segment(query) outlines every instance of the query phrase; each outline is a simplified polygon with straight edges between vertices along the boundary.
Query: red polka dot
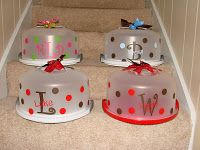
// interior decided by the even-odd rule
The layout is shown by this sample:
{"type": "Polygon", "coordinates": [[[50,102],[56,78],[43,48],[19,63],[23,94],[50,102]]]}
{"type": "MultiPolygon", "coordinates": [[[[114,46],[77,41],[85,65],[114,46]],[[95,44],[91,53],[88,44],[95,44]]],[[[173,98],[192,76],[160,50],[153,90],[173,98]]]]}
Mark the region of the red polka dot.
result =
{"type": "Polygon", "coordinates": [[[70,48],[72,47],[72,42],[69,41],[67,44],[67,47],[70,48]]]}
{"type": "Polygon", "coordinates": [[[135,113],[135,109],[132,107],[131,106],[128,110],[128,111],[130,114],[134,114],[135,113]]]}
{"type": "Polygon", "coordinates": [[[110,82],[108,82],[108,88],[112,87],[111,86],[110,82]]]}
{"type": "Polygon", "coordinates": [[[29,95],[31,94],[30,89],[26,89],[26,95],[30,96],[29,95]]]}
{"type": "Polygon", "coordinates": [[[74,52],[75,56],[76,55],[78,54],[78,50],[75,49],[74,52]]]}
{"type": "Polygon", "coordinates": [[[25,38],[25,42],[27,45],[29,41],[28,38],[25,38]]]}
{"type": "Polygon", "coordinates": [[[161,114],[164,114],[164,110],[165,112],[164,108],[160,108],[159,113],[159,114],[163,115],[161,114]]]}
{"type": "Polygon", "coordinates": [[[30,107],[28,111],[31,116],[34,112],[32,108],[31,109],[30,107]]]}
{"type": "Polygon", "coordinates": [[[60,114],[65,114],[66,113],[66,109],[65,108],[61,108],[60,110],[60,114]]]}
{"type": "Polygon", "coordinates": [[[130,89],[129,88],[128,93],[130,96],[134,96],[135,94],[135,90],[134,89],[130,89]]]}
{"type": "Polygon", "coordinates": [[[107,101],[108,105],[109,107],[110,105],[110,100],[107,101]]]}
{"type": "Polygon", "coordinates": [[[81,86],[80,88],[80,92],[83,93],[84,91],[84,86],[81,86]]]}
{"type": "Polygon", "coordinates": [[[72,97],[71,95],[67,95],[66,98],[67,101],[69,101],[73,98],[72,97]]]}

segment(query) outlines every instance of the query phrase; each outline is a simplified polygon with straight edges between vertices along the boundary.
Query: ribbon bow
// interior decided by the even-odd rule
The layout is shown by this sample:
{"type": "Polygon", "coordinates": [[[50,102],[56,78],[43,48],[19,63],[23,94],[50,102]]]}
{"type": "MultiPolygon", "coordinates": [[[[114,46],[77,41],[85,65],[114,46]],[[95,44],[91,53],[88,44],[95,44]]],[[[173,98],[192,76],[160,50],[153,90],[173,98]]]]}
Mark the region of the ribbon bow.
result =
{"type": "Polygon", "coordinates": [[[61,63],[61,62],[65,56],[66,55],[62,55],[56,60],[47,61],[49,62],[42,67],[46,67],[44,71],[49,72],[49,73],[56,69],[59,70],[63,69],[64,67],[61,63]]]}
{"type": "Polygon", "coordinates": [[[127,27],[131,30],[141,29],[145,30],[143,29],[149,29],[153,26],[151,25],[144,24],[144,21],[141,20],[137,18],[133,23],[126,21],[128,20],[122,19],[121,20],[121,26],[123,27],[127,27]]]}
{"type": "Polygon", "coordinates": [[[140,64],[132,61],[133,60],[128,59],[131,61],[132,65],[130,65],[122,70],[124,71],[129,70],[130,71],[134,71],[138,73],[139,74],[141,74],[142,70],[144,70],[144,69],[152,73],[155,73],[155,69],[156,70],[162,71],[161,70],[154,68],[149,64],[142,61],[140,61],[140,64]]]}
{"type": "Polygon", "coordinates": [[[55,28],[57,23],[59,23],[59,19],[55,18],[54,18],[50,20],[40,20],[37,22],[37,26],[47,28],[55,28]]]}

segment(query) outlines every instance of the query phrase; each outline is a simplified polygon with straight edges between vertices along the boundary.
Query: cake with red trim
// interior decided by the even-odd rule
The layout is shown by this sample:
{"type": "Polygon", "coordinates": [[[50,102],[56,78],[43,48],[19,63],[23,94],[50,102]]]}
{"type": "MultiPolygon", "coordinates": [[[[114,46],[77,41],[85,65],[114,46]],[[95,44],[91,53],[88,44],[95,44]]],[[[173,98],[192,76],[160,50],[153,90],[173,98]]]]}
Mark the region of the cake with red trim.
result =
{"type": "Polygon", "coordinates": [[[67,65],[74,64],[81,61],[82,56],[79,51],[78,46],[78,38],[77,34],[73,31],[69,29],[67,29],[61,26],[57,26],[56,24],[58,21],[54,19],[47,21],[49,20],[39,21],[37,27],[32,28],[26,31],[22,34],[22,51],[20,57],[20,61],[25,64],[30,65],[41,66],[47,63],[49,60],[58,58],[61,55],[65,54],[65,57],[63,61],[63,65],[67,65]]]}
{"type": "Polygon", "coordinates": [[[112,74],[108,81],[107,98],[102,101],[102,106],[104,111],[110,116],[118,120],[134,124],[157,124],[169,121],[176,117],[178,113],[179,108],[179,104],[176,98],[176,83],[173,77],[169,74],[157,69],[153,68],[148,64],[141,62],[141,64],[133,63],[133,64],[119,72],[112,74]]]}
{"type": "Polygon", "coordinates": [[[55,123],[64,122],[72,120],[77,119],[84,116],[90,112],[94,103],[89,99],[89,81],[87,77],[82,73],[71,68],[64,68],[61,63],[60,65],[59,60],[53,60],[48,63],[46,68],[39,68],[33,71],[27,73],[20,78],[19,94],[19,98],[16,105],[16,109],[18,114],[24,118],[30,120],[38,122],[49,123],[55,123]]]}

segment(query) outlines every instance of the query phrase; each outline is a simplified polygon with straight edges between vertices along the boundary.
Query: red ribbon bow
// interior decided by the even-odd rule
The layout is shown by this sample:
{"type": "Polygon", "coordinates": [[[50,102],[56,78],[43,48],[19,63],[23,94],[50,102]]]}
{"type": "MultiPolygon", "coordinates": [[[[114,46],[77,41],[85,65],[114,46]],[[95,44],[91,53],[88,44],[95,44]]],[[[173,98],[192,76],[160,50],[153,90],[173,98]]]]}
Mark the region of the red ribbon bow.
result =
{"type": "Polygon", "coordinates": [[[144,69],[152,73],[156,72],[154,71],[158,69],[154,68],[150,65],[149,64],[142,61],[140,61],[140,64],[135,62],[131,61],[132,63],[133,64],[123,69],[123,71],[130,70],[128,71],[132,70],[138,73],[139,74],[143,71],[141,70],[145,70],[144,69]]]}
{"type": "Polygon", "coordinates": [[[64,67],[61,63],[61,62],[63,59],[65,55],[62,55],[56,60],[47,61],[49,62],[45,65],[43,67],[47,66],[44,71],[49,72],[49,73],[56,69],[59,70],[63,69],[64,67]]]}
{"type": "Polygon", "coordinates": [[[55,18],[54,18],[50,20],[40,20],[37,22],[37,26],[41,26],[47,28],[55,28],[57,23],[59,23],[59,19],[55,18]]]}

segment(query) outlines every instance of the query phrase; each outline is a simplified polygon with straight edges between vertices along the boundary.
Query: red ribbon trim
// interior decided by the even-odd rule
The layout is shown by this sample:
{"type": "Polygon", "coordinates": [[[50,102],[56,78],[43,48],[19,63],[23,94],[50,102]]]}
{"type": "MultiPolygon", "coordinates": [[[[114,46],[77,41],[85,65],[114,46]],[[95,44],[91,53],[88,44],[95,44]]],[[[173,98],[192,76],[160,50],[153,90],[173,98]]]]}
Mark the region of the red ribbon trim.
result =
{"type": "Polygon", "coordinates": [[[56,59],[58,60],[54,60],[48,61],[49,62],[45,65],[44,66],[44,67],[47,66],[44,71],[49,72],[49,73],[56,69],[59,70],[63,69],[64,67],[61,63],[61,62],[63,59],[65,55],[61,55],[60,58],[56,59]]]}
{"type": "Polygon", "coordinates": [[[123,71],[129,70],[130,71],[134,71],[138,73],[139,74],[143,71],[141,70],[146,70],[152,73],[156,72],[154,71],[158,69],[154,68],[150,65],[149,64],[142,61],[140,61],[140,64],[133,62],[132,61],[133,64],[123,69],[123,71]]]}

